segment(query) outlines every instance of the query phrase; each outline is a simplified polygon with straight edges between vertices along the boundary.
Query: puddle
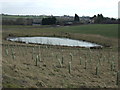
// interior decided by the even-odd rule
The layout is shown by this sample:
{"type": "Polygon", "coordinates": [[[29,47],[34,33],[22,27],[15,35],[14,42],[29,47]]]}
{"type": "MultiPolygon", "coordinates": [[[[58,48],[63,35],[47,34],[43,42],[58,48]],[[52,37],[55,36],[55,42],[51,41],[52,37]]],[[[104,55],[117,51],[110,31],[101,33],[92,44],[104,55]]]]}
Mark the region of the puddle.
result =
{"type": "Polygon", "coordinates": [[[50,37],[9,37],[11,38],[7,38],[7,40],[21,42],[23,42],[27,44],[29,43],[44,44],[49,45],[53,45],[68,46],[76,46],[89,48],[92,47],[101,47],[103,46],[94,43],[83,41],[70,39],[66,38],[62,38],[50,37]]]}

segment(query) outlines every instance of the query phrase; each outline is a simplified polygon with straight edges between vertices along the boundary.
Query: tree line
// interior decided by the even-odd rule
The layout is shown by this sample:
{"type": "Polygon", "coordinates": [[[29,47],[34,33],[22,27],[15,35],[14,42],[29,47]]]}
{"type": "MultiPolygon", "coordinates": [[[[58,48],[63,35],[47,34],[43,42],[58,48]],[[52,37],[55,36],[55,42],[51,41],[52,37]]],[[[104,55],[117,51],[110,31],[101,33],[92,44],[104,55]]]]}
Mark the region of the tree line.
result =
{"type": "MultiPolygon", "coordinates": [[[[30,25],[34,24],[33,19],[35,18],[18,18],[14,19],[4,18],[2,20],[2,25],[30,25]]],[[[92,21],[93,21],[94,24],[118,24],[119,22],[118,23],[119,19],[105,17],[101,14],[97,14],[99,15],[95,15],[89,19],[92,21]]],[[[47,25],[54,25],[59,24],[59,23],[55,16],[48,16],[50,17],[42,18],[42,19],[40,23],[38,24],[47,25]]],[[[71,20],[71,22],[74,24],[81,24],[81,22],[80,18],[76,13],[72,22],[71,20]]],[[[66,23],[65,21],[63,25],[66,24],[66,23]]],[[[69,25],[70,23],[71,25],[70,21],[69,23],[67,23],[69,25]]]]}
{"type": "Polygon", "coordinates": [[[56,20],[58,20],[56,18],[52,16],[53,17],[43,18],[42,21],[42,25],[52,25],[56,24],[56,20]]]}
{"type": "Polygon", "coordinates": [[[2,19],[2,25],[32,25],[33,21],[33,19],[28,18],[24,19],[26,18],[18,18],[16,19],[2,19]]]}
{"type": "Polygon", "coordinates": [[[95,15],[90,19],[93,19],[95,24],[118,24],[118,20],[120,19],[111,18],[105,17],[101,14],[97,14],[99,15],[95,15]]]}

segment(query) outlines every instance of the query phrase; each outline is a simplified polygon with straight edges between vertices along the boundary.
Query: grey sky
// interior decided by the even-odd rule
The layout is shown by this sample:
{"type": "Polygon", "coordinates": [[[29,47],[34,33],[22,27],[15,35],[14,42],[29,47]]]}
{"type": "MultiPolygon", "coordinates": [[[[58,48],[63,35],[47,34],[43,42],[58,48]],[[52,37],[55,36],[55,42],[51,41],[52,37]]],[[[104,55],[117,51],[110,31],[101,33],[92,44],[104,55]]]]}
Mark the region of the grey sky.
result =
{"type": "Polygon", "coordinates": [[[1,0],[0,2],[2,6],[2,10],[1,13],[11,14],[28,15],[60,15],[58,16],[65,15],[69,15],[74,16],[75,12],[76,13],[80,16],[92,16],[96,14],[101,14],[101,12],[104,16],[108,17],[112,17],[117,18],[118,16],[118,1],[120,0],[1,0]]]}

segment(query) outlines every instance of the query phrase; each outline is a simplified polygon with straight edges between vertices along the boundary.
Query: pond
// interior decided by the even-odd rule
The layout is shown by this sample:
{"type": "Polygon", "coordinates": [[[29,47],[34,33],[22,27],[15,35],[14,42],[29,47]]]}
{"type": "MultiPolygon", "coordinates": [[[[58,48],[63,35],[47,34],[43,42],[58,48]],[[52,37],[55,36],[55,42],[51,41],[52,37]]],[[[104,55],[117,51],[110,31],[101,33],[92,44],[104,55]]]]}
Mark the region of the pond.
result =
{"type": "Polygon", "coordinates": [[[93,43],[80,40],[75,40],[67,38],[63,38],[51,37],[10,37],[8,38],[7,39],[7,40],[21,42],[23,42],[27,44],[29,43],[40,44],[53,45],[68,46],[76,46],[89,48],[92,47],[101,47],[103,46],[93,43]]]}

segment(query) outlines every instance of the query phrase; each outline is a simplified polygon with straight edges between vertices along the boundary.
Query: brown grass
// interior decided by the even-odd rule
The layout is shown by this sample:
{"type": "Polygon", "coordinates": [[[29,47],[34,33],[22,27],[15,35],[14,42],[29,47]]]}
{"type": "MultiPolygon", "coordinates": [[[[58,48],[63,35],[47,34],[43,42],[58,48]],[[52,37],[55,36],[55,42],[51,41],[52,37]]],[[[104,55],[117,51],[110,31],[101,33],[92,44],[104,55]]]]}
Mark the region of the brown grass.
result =
{"type": "Polygon", "coordinates": [[[20,87],[29,88],[37,88],[46,87],[51,88],[49,87],[60,88],[80,88],[84,87],[91,88],[117,88],[116,82],[116,78],[117,78],[116,74],[118,70],[118,64],[117,39],[113,38],[109,38],[98,35],[86,34],[71,33],[55,32],[45,33],[47,32],[40,32],[38,33],[34,32],[30,34],[28,33],[24,33],[19,31],[5,30],[7,31],[3,31],[3,37],[2,54],[3,58],[2,62],[3,70],[3,87],[12,87],[16,88],[20,87]],[[47,36],[66,37],[76,39],[80,39],[97,43],[108,46],[111,46],[101,49],[91,49],[91,50],[84,48],[78,48],[66,47],[54,46],[27,44],[7,41],[4,39],[10,35],[13,36],[28,36],[26,35],[33,36],[47,36]],[[39,53],[41,57],[41,62],[38,61],[38,66],[35,65],[35,61],[36,57],[39,53]],[[64,62],[62,67],[61,68],[58,59],[62,60],[62,55],[64,58],[64,62]],[[68,68],[68,63],[71,61],[71,62],[72,67],[71,68],[71,74],[69,73],[68,68]],[[99,66],[98,75],[96,75],[96,67],[99,63],[99,66]],[[114,62],[115,68],[111,71],[111,66],[112,62],[114,62]],[[15,54],[15,59],[12,58],[12,49],[14,50],[15,54]],[[73,57],[73,58],[72,62],[70,57],[70,53],[72,53],[73,57]],[[31,57],[33,56],[33,48],[35,49],[34,56],[35,57],[31,57]],[[87,60],[87,66],[85,70],[85,63],[87,60]],[[82,58],[81,63],[82,63],[80,66],[80,57],[82,58]],[[6,54],[6,50],[8,51],[8,55],[6,54]],[[40,50],[39,48],[40,45],[40,50]]]}

